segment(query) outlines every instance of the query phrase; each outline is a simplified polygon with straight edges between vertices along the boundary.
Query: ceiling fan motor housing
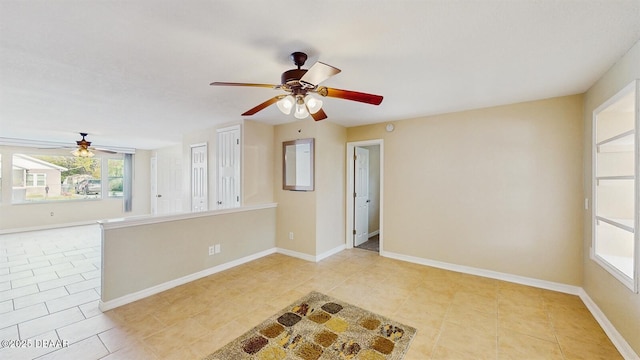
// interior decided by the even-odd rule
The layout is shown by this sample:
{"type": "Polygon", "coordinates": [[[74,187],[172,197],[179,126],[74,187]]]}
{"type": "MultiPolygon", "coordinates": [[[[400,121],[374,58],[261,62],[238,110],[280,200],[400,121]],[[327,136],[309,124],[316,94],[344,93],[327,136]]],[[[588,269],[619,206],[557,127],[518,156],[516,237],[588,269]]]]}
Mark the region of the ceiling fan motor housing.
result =
{"type": "Polygon", "coordinates": [[[307,71],[307,69],[290,69],[292,70],[285,71],[281,76],[281,84],[287,84],[287,83],[295,81],[295,82],[299,81],[302,77],[307,71]]]}
{"type": "Polygon", "coordinates": [[[290,56],[294,63],[297,67],[297,69],[292,69],[284,72],[281,76],[281,85],[287,84],[294,88],[299,87],[299,81],[304,75],[307,71],[307,69],[301,69],[307,59],[307,55],[302,52],[293,52],[290,56]]]}

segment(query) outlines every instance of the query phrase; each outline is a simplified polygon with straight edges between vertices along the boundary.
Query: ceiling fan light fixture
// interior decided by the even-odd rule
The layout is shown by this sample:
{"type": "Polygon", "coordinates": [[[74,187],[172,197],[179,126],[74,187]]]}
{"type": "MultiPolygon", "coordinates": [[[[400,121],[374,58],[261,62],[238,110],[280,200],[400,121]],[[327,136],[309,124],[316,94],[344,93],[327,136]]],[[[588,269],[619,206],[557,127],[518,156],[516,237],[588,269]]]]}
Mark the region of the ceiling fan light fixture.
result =
{"type": "Polygon", "coordinates": [[[313,97],[309,95],[307,95],[304,100],[308,110],[310,114],[314,114],[318,112],[322,107],[323,103],[322,101],[313,97]]]}
{"type": "Polygon", "coordinates": [[[84,147],[79,147],[71,152],[71,154],[77,157],[93,157],[95,154],[88,149],[84,147]]]}
{"type": "Polygon", "coordinates": [[[294,97],[292,95],[288,95],[282,98],[283,99],[278,100],[276,104],[280,111],[286,115],[289,115],[294,107],[295,101],[294,97]]]}
{"type": "Polygon", "coordinates": [[[307,107],[303,101],[300,101],[296,103],[296,108],[294,114],[294,116],[298,119],[303,119],[309,116],[309,112],[307,108],[307,107]]]}

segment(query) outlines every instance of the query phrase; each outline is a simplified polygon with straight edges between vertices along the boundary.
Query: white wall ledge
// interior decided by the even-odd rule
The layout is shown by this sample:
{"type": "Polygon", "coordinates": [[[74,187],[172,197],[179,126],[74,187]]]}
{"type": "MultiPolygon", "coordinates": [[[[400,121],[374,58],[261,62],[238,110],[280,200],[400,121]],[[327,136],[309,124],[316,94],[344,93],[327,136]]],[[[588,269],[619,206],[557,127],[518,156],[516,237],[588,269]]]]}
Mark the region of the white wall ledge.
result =
{"type": "Polygon", "coordinates": [[[277,203],[267,203],[265,204],[252,205],[220,210],[213,210],[198,212],[187,212],[163,215],[148,215],[113,219],[98,221],[102,228],[106,230],[136,226],[160,223],[205,217],[242,212],[259,210],[277,207],[277,203]]]}

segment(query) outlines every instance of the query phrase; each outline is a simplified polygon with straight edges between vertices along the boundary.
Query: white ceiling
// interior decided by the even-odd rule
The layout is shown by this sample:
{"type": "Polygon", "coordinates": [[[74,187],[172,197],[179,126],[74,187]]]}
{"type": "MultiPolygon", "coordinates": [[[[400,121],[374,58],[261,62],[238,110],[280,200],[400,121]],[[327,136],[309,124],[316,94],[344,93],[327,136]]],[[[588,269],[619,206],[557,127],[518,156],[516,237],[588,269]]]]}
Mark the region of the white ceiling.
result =
{"type": "MultiPolygon", "coordinates": [[[[152,149],[180,142],[183,134],[242,119],[239,114],[280,93],[275,89],[208,86],[213,81],[279,83],[281,72],[295,67],[288,57],[293,50],[309,53],[306,69],[319,60],[339,68],[343,71],[322,84],[326,86],[385,95],[380,107],[334,98],[325,99],[326,121],[352,126],[580,93],[584,92],[640,38],[640,0],[461,0],[417,1],[385,0],[352,1],[338,0],[308,1],[293,0],[125,1],[0,1],[0,137],[71,142],[79,139],[78,132],[87,132],[94,144],[152,149]]],[[[272,106],[250,118],[272,124],[295,121],[272,106]]]]}

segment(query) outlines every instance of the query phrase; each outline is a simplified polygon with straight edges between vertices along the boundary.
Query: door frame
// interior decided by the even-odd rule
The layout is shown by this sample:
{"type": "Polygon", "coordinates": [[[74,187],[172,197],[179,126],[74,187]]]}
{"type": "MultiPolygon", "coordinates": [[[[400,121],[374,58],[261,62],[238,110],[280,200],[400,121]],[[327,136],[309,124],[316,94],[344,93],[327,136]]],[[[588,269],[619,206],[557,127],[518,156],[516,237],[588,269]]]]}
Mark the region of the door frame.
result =
{"type": "Polygon", "coordinates": [[[379,205],[380,209],[379,234],[379,253],[383,254],[384,234],[384,147],[384,143],[383,139],[372,139],[363,141],[347,142],[346,147],[346,172],[347,176],[346,183],[346,192],[347,196],[346,207],[346,220],[345,247],[348,249],[353,248],[354,212],[354,200],[353,196],[354,190],[354,181],[355,177],[354,170],[354,161],[355,147],[360,147],[378,145],[380,150],[380,157],[379,161],[380,173],[380,194],[379,205]]]}

